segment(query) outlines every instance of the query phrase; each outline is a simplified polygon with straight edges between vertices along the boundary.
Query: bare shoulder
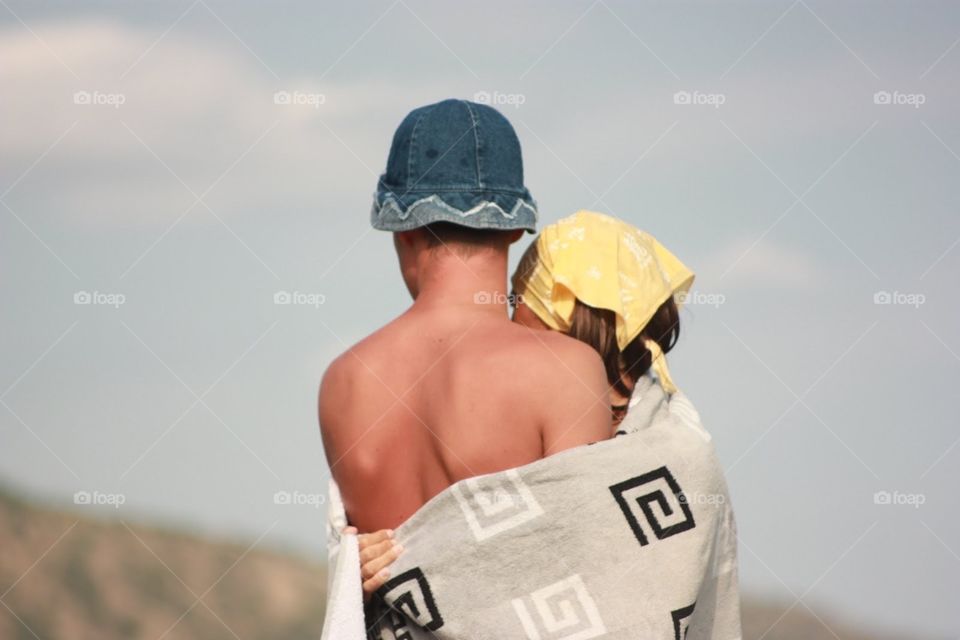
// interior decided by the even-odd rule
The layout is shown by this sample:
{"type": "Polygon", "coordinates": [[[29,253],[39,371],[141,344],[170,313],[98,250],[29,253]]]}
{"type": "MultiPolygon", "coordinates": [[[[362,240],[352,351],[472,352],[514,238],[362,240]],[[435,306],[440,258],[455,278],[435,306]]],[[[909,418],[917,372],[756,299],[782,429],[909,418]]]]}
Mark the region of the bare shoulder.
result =
{"type": "Polygon", "coordinates": [[[386,355],[393,351],[385,347],[392,342],[396,342],[397,322],[394,321],[369,335],[347,349],[330,363],[324,375],[321,385],[321,393],[329,386],[341,393],[352,383],[370,376],[376,376],[386,363],[386,355]]]}
{"type": "Polygon", "coordinates": [[[524,365],[533,375],[523,377],[526,394],[541,420],[544,455],[548,455],[573,447],[609,438],[612,432],[606,374],[600,355],[589,345],[560,333],[544,331],[529,331],[528,341],[523,350],[526,355],[524,365]]]}
{"type": "Polygon", "coordinates": [[[338,426],[343,422],[343,408],[349,406],[354,387],[356,366],[349,350],[339,356],[328,366],[321,380],[318,396],[318,413],[321,430],[326,446],[333,443],[327,439],[334,437],[340,430],[338,426]]]}
{"type": "Polygon", "coordinates": [[[320,386],[320,396],[321,410],[325,402],[328,403],[335,398],[343,396],[349,389],[354,378],[357,365],[351,348],[334,359],[328,366],[322,378],[320,386]]]}
{"type": "Polygon", "coordinates": [[[520,348],[530,362],[532,368],[543,381],[551,380],[561,383],[567,383],[572,375],[590,381],[589,386],[596,389],[598,379],[606,380],[602,361],[598,353],[590,346],[580,341],[558,332],[525,330],[526,335],[520,348]]]}
{"type": "Polygon", "coordinates": [[[339,423],[353,404],[357,396],[363,394],[363,390],[370,381],[377,380],[380,375],[377,371],[383,369],[383,350],[380,346],[383,342],[382,329],[352,346],[337,357],[329,364],[321,380],[318,399],[321,428],[326,432],[339,423]]]}

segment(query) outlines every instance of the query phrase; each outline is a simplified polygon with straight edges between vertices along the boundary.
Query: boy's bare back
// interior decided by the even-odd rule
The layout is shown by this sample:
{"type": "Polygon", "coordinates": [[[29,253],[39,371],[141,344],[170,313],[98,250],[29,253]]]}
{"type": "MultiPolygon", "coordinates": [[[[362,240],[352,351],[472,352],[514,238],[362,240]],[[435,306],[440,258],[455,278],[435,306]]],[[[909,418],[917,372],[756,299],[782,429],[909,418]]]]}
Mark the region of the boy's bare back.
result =
{"type": "Polygon", "coordinates": [[[408,311],[340,356],[327,370],[320,389],[319,414],[327,461],[339,486],[350,521],[362,531],[396,527],[433,496],[460,479],[522,465],[569,447],[611,437],[611,422],[604,366],[592,348],[562,335],[512,324],[507,315],[506,295],[509,245],[537,227],[536,203],[524,185],[522,155],[516,132],[504,116],[489,105],[451,99],[411,110],[396,129],[370,214],[372,227],[392,233],[402,279],[414,302],[408,311]]]}
{"type": "Polygon", "coordinates": [[[433,496],[460,479],[522,465],[567,448],[606,438],[611,434],[605,374],[599,357],[590,347],[558,333],[532,330],[511,322],[495,309],[434,308],[423,311],[416,306],[339,357],[328,369],[320,390],[320,416],[325,449],[334,478],[339,482],[350,521],[362,531],[396,527],[433,496]]]}

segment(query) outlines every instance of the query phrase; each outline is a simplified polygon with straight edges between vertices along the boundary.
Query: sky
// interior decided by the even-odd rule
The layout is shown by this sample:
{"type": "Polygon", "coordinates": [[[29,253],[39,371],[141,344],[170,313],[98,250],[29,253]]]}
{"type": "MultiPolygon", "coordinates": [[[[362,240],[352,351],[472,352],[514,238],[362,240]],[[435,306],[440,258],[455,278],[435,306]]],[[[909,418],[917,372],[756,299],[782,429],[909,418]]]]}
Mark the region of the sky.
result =
{"type": "Polygon", "coordinates": [[[956,595],[960,587],[960,453],[955,386],[960,380],[960,120],[960,6],[949,3],[870,2],[493,2],[458,4],[420,0],[344,3],[292,1],[38,2],[0,0],[0,472],[0,483],[41,501],[82,514],[170,526],[324,558],[326,466],[316,419],[316,386],[331,359],[409,305],[389,235],[369,229],[370,202],[394,129],[409,110],[450,96],[489,102],[512,121],[523,145],[526,179],[546,224],[584,207],[616,215],[650,232],[698,274],[670,369],[713,433],[738,517],[742,586],[747,593],[843,616],[866,628],[946,636],[960,632],[956,595]],[[286,291],[295,303],[274,303],[286,291]]]}

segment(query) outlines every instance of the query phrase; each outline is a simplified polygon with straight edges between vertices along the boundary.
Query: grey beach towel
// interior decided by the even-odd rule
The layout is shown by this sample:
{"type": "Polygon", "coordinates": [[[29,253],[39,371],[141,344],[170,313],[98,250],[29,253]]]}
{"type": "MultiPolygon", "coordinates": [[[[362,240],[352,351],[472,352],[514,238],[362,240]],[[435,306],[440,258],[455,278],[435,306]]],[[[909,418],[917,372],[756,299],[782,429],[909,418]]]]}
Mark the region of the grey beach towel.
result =
{"type": "Polygon", "coordinates": [[[339,534],[347,521],[336,485],[331,481],[329,536],[331,572],[324,640],[414,640],[424,638],[440,640],[585,640],[591,638],[646,640],[738,640],[741,636],[737,571],[736,528],[727,489],[709,434],[702,428],[698,413],[681,392],[668,397],[654,378],[645,375],[636,386],[627,415],[613,439],[564,451],[524,466],[457,482],[430,500],[394,532],[406,550],[391,567],[391,577],[363,612],[355,538],[339,534]]]}

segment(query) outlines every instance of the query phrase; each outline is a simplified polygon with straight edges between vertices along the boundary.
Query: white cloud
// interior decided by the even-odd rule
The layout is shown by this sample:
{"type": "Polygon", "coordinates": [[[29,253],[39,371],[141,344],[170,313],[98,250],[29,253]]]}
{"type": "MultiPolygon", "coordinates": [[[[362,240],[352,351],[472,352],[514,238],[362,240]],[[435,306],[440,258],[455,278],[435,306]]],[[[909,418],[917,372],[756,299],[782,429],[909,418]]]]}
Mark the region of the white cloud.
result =
{"type": "MultiPolygon", "coordinates": [[[[151,49],[160,33],[109,21],[38,26],[41,41],[20,27],[0,32],[0,58],[13,63],[0,66],[0,82],[6,97],[0,104],[0,145],[5,151],[0,166],[13,182],[69,128],[69,132],[8,196],[8,202],[47,215],[62,216],[74,224],[168,225],[194,201],[190,190],[199,195],[231,169],[205,200],[222,217],[238,209],[276,210],[288,207],[318,207],[325,193],[354,186],[366,195],[374,189],[374,173],[382,169],[390,133],[400,117],[393,106],[383,104],[382,96],[394,94],[394,88],[373,83],[347,87],[299,77],[278,81],[241,47],[230,48],[211,38],[201,40],[172,32],[151,49]],[[273,96],[278,90],[319,96],[314,106],[277,104],[273,96]],[[75,93],[83,92],[108,104],[76,104],[75,93]],[[389,121],[380,129],[369,125],[372,118],[390,109],[389,121]]],[[[183,221],[214,223],[200,206],[183,221]]]]}
{"type": "Polygon", "coordinates": [[[765,238],[758,243],[756,238],[740,237],[723,246],[703,260],[697,271],[698,285],[717,290],[734,287],[779,287],[797,289],[810,289],[825,281],[827,274],[826,267],[809,254],[799,249],[778,243],[770,238],[765,238]]]}

